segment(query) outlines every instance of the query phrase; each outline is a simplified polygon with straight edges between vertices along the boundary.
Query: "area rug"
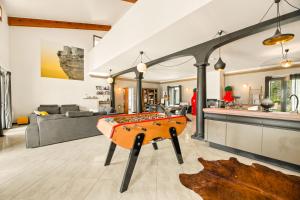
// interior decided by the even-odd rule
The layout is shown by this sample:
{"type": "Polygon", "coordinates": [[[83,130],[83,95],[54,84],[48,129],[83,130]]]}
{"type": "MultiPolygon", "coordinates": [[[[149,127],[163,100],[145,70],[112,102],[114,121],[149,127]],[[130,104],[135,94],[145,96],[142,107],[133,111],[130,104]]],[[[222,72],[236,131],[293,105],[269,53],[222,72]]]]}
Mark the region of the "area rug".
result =
{"type": "Polygon", "coordinates": [[[199,162],[204,166],[203,170],[196,174],[180,174],[179,177],[182,184],[186,187],[192,190],[201,196],[205,200],[300,200],[300,177],[289,175],[283,173],[255,163],[249,166],[241,163],[235,158],[231,158],[227,160],[207,161],[199,157],[199,162]]]}

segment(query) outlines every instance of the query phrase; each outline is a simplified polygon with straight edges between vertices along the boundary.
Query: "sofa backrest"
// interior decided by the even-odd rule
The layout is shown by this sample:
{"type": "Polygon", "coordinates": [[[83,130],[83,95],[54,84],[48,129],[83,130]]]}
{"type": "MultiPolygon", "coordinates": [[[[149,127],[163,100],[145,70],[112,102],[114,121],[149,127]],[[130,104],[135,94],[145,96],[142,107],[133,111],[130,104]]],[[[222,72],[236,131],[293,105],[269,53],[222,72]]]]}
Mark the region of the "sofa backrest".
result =
{"type": "Polygon", "coordinates": [[[60,109],[58,105],[41,105],[38,107],[38,111],[45,111],[50,114],[58,114],[60,113],[60,109]]]}
{"type": "Polygon", "coordinates": [[[80,111],[79,106],[75,104],[71,104],[67,105],[61,105],[60,112],[62,114],[66,114],[66,112],[71,111],[80,111]]]}

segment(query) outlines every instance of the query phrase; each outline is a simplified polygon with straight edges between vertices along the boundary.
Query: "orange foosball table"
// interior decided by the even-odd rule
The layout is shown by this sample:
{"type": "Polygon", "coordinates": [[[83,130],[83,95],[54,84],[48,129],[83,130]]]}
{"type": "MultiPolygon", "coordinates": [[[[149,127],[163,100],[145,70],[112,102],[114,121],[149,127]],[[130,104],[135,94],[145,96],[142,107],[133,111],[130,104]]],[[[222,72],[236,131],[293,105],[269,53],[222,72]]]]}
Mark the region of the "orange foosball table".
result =
{"type": "Polygon", "coordinates": [[[131,177],[141,149],[142,145],[152,144],[155,150],[159,149],[156,142],[165,139],[171,139],[179,165],[183,163],[180,146],[177,136],[182,133],[186,125],[187,121],[185,116],[168,116],[162,113],[140,113],[138,114],[125,114],[106,116],[99,119],[97,126],[98,130],[111,140],[111,142],[105,163],[105,166],[109,165],[113,156],[115,149],[117,145],[130,150],[130,153],[120,190],[120,192],[126,191],[130,182],[131,177]]]}

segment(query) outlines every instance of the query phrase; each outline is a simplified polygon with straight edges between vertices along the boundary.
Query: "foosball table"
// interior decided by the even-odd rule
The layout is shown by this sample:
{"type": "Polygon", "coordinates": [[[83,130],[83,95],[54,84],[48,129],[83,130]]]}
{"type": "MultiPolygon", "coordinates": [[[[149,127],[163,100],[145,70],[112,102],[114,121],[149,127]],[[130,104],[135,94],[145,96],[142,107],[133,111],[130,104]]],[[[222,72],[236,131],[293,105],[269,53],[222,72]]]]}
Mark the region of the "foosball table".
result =
{"type": "Polygon", "coordinates": [[[122,114],[103,117],[99,119],[97,126],[98,130],[111,140],[111,142],[104,166],[110,165],[110,163],[117,145],[126,149],[130,149],[130,153],[120,190],[121,193],[127,190],[136,163],[142,146],[148,144],[152,143],[154,149],[158,150],[157,142],[164,139],[171,139],[179,165],[183,163],[181,151],[177,135],[181,134],[186,126],[187,121],[185,116],[168,116],[162,113],[140,113],[138,114],[122,114]]]}

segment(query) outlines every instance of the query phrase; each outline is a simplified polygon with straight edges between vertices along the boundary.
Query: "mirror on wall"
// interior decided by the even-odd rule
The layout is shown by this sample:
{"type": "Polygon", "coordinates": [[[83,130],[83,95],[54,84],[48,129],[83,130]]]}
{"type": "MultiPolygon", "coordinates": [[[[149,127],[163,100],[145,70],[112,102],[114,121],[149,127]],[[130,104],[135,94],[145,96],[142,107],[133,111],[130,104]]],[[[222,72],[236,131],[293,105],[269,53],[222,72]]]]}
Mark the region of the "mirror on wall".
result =
{"type": "Polygon", "coordinates": [[[178,86],[168,86],[168,93],[169,101],[169,105],[179,105],[182,99],[182,86],[180,85],[178,86]]]}

